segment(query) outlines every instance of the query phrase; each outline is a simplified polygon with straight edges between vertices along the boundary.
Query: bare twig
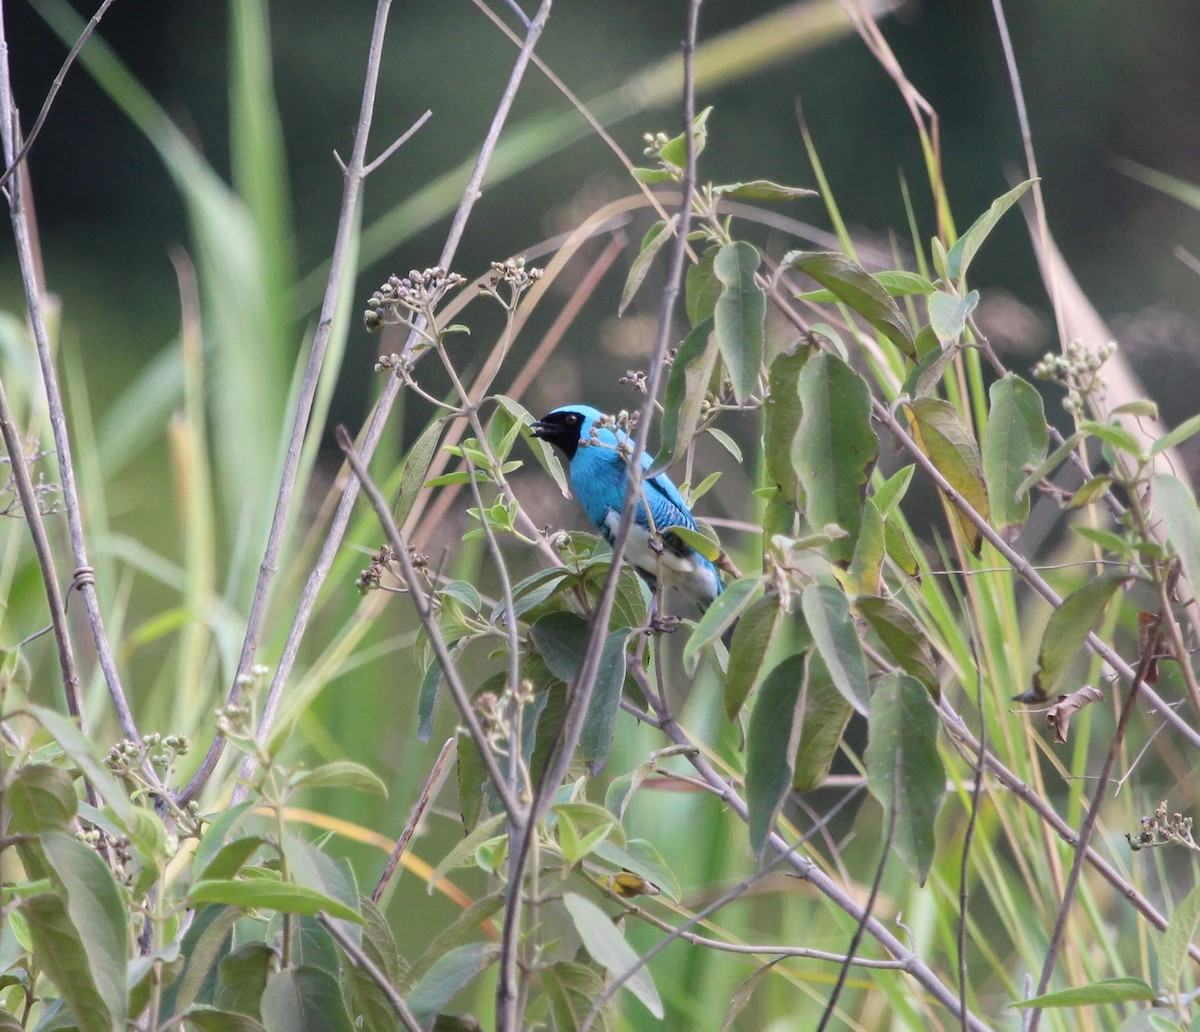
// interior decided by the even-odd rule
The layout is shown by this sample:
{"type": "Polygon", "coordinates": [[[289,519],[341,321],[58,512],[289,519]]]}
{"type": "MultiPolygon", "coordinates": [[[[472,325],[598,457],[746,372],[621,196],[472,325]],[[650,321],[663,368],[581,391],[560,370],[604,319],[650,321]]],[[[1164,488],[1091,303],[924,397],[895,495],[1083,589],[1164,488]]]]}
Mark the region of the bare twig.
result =
{"type": "MultiPolygon", "coordinates": [[[[1155,623],[1148,633],[1138,670],[1129,688],[1091,802],[1080,828],[1072,864],[1065,887],[1063,898],[1046,952],[1035,996],[1041,996],[1046,992],[1063,944],[1067,921],[1072,909],[1089,842],[1099,816],[1099,812],[1107,793],[1109,782],[1127,730],[1139,692],[1143,688],[1146,672],[1156,660],[1156,655],[1162,635],[1163,613],[1160,609],[1155,623]]],[[[1040,1007],[1029,1008],[1023,1027],[1026,1032],[1036,1032],[1044,1010],[1040,1007]]]]}
{"type": "MultiPolygon", "coordinates": [[[[891,799],[888,811],[888,823],[879,861],[867,900],[850,942],[845,959],[840,968],[837,980],[831,993],[816,1031],[823,1032],[834,1012],[865,930],[866,924],[873,912],[894,839],[897,817],[900,776],[900,756],[898,752],[894,755],[891,799]]],[[[962,1020],[966,1022],[965,994],[961,994],[962,1006],[962,1020]]]]}
{"type": "MultiPolygon", "coordinates": [[[[946,498],[1009,563],[1042,598],[1057,609],[1062,603],[1062,598],[1040,575],[1028,560],[1009,545],[952,485],[916,443],[885,403],[872,398],[875,417],[883,423],[919,466],[929,475],[946,498]]],[[[1200,748],[1200,732],[1191,726],[1159,695],[1143,683],[1138,691],[1170,725],[1196,748],[1200,748]]],[[[1087,645],[1122,677],[1132,684],[1137,674],[1136,670],[1110,646],[1094,633],[1089,633],[1087,645]]]]}
{"type": "Polygon", "coordinates": [[[471,704],[470,695],[462,681],[439,626],[436,615],[424,598],[422,583],[412,563],[408,548],[392,518],[389,505],[371,479],[346,429],[340,425],[337,429],[337,439],[378,519],[393,550],[396,563],[410,592],[416,614],[425,630],[449,689],[470,735],[479,752],[504,808],[509,815],[519,820],[524,812],[497,761],[488,739],[471,704]]]}
{"type": "MultiPolygon", "coordinates": [[[[34,258],[30,226],[23,198],[24,186],[19,174],[9,181],[8,197],[27,310],[38,357],[60,472],[70,540],[76,567],[72,582],[81,592],[99,663],[125,737],[140,744],[141,738],[125,695],[107,637],[95,587],[94,574],[89,562],[64,407],[58,381],[53,350],[42,309],[42,286],[34,258]]],[[[3,4],[0,0],[0,131],[5,159],[9,166],[16,165],[19,148],[19,118],[12,95],[7,42],[3,25],[3,4]]],[[[151,785],[159,784],[158,776],[147,763],[143,767],[151,785]]]]}
{"type": "MultiPolygon", "coordinates": [[[[864,927],[893,957],[902,962],[901,968],[924,988],[927,993],[953,1014],[958,1015],[964,1008],[963,1002],[914,951],[907,947],[876,918],[868,915],[864,927]]],[[[809,858],[799,854],[777,831],[772,831],[767,840],[774,852],[787,854],[784,862],[833,904],[858,922],[864,919],[863,909],[836,881],[809,858]]],[[[668,711],[661,710],[659,714],[663,730],[673,742],[686,748],[685,756],[712,790],[743,823],[748,821],[748,809],[745,801],[730,782],[726,781],[694,746],[685,732],[668,711]]],[[[647,698],[654,698],[654,690],[644,670],[631,664],[628,669],[647,698]]],[[[968,1032],[987,1032],[990,1026],[968,1011],[968,1032]]]]}
{"type": "MultiPolygon", "coordinates": [[[[357,223],[356,214],[361,197],[367,146],[373,115],[384,40],[392,0],[378,0],[368,55],[362,102],[351,155],[345,171],[341,206],[328,279],[320,315],[300,389],[272,521],[248,617],[246,631],[233,682],[228,690],[227,705],[238,704],[257,651],[281,551],[300,464],[301,454],[327,348],[333,330],[336,307],[341,299],[357,223]]],[[[179,794],[177,802],[184,803],[196,797],[207,782],[223,753],[225,739],[217,734],[193,778],[179,794]]]]}
{"type": "Polygon", "coordinates": [[[401,147],[411,139],[428,120],[432,116],[432,111],[427,109],[416,121],[416,122],[363,169],[362,174],[363,179],[370,175],[385,162],[401,147]]]}
{"type": "Polygon", "coordinates": [[[80,684],[54,558],[24,453],[24,445],[10,409],[2,381],[0,381],[0,429],[10,461],[13,476],[37,557],[52,623],[68,710],[78,720],[86,735],[80,684]]]}
{"type": "Polygon", "coordinates": [[[85,44],[115,0],[103,0],[75,43],[69,51],[53,81],[35,121],[26,139],[16,154],[7,163],[7,167],[0,179],[0,190],[4,187],[15,174],[20,164],[27,155],[38,137],[55,99],[64,82],[67,73],[85,44]]]}
{"type": "Polygon", "coordinates": [[[316,918],[342,948],[350,959],[368,975],[381,991],[408,1032],[423,1032],[422,1026],[412,1011],[386,976],[351,938],[345,932],[337,922],[322,911],[317,913],[316,918]]]}
{"type": "MultiPolygon", "coordinates": [[[[964,1002],[968,999],[967,984],[967,933],[969,894],[968,881],[970,857],[979,815],[980,802],[983,790],[984,770],[982,755],[987,750],[986,727],[983,699],[983,678],[976,640],[973,634],[969,642],[976,672],[976,697],[977,715],[980,731],[980,755],[974,762],[974,784],[971,790],[971,809],[963,839],[960,868],[959,913],[957,940],[960,996],[964,1002]]],[[[965,1009],[961,1026],[965,1032],[965,1009]]]]}
{"type": "Polygon", "coordinates": [[[443,782],[448,769],[447,764],[456,743],[456,738],[451,737],[443,745],[405,825],[371,895],[372,903],[379,905],[387,889],[393,874],[417,829],[429,803],[443,782]]]}
{"type": "MultiPolygon", "coordinates": [[[[357,479],[351,477],[348,481],[316,563],[306,582],[262,711],[258,735],[260,742],[269,736],[283,691],[291,672],[318,595],[330,571],[349,522],[359,490],[357,479]]],[[[551,0],[543,0],[516,61],[470,179],[452,223],[438,265],[450,269],[468,217],[480,195],[480,189],[502,128],[506,121],[533,48],[544,29],[551,7],[551,0]]],[[[402,383],[399,378],[391,377],[386,384],[357,449],[364,462],[369,462],[380,440],[402,383]]],[[[415,331],[410,337],[406,349],[416,338],[415,331]]]]}

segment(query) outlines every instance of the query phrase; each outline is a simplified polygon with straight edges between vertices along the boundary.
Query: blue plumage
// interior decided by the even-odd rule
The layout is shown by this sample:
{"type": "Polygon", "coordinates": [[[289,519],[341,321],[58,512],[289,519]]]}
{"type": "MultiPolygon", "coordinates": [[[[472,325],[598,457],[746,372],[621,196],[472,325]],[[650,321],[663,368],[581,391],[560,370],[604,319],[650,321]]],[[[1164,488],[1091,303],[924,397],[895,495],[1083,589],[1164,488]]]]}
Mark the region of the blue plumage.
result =
{"type": "MultiPolygon", "coordinates": [[[[594,526],[612,544],[618,525],[627,482],[628,462],[634,443],[624,432],[601,425],[602,413],[586,405],[570,405],[555,410],[533,424],[533,433],[558,448],[568,460],[571,488],[594,526]]],[[[723,591],[715,565],[667,529],[674,526],[697,530],[691,511],[676,486],[664,472],[642,481],[646,505],[640,499],[624,557],[654,589],[660,570],[666,585],[679,589],[703,610],[723,591]],[[651,547],[651,519],[655,530],[662,536],[661,553],[651,547]]],[[[642,471],[649,470],[653,457],[647,453],[641,457],[642,471]]]]}

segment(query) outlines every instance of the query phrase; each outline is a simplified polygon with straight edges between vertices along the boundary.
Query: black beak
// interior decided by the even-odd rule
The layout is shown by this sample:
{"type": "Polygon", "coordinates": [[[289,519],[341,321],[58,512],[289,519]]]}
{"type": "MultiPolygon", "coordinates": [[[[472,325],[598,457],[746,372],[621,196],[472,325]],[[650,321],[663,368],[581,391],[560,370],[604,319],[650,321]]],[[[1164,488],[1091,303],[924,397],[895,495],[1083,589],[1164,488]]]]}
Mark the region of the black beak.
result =
{"type": "Polygon", "coordinates": [[[552,433],[556,429],[562,429],[541,420],[537,420],[530,424],[530,429],[533,435],[540,438],[543,438],[552,433]]]}

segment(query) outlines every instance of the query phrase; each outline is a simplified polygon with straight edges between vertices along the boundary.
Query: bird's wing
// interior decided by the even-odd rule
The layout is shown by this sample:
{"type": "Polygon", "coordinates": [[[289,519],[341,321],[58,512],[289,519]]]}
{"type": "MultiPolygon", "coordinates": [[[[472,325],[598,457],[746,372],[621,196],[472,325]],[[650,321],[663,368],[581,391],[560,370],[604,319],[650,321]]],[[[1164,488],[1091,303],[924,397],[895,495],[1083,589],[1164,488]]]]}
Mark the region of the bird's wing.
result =
{"type": "Polygon", "coordinates": [[[688,507],[677,487],[664,472],[645,481],[645,493],[656,528],[662,530],[672,526],[681,526],[695,530],[696,524],[688,507]]]}

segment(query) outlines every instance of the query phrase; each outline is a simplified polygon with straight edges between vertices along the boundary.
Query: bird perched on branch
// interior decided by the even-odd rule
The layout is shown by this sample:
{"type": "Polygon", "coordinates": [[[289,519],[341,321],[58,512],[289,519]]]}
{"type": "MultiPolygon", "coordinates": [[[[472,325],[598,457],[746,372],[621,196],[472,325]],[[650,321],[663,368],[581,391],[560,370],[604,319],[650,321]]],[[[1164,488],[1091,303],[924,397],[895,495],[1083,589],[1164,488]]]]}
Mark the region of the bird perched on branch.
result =
{"type": "MultiPolygon", "coordinates": [[[[614,542],[621,516],[634,442],[623,430],[613,428],[600,411],[585,405],[569,405],[556,409],[531,425],[533,434],[558,448],[568,461],[571,488],[593,524],[610,544],[614,542]]],[[[677,588],[704,611],[723,590],[716,566],[671,530],[675,526],[697,531],[696,523],[678,488],[665,473],[644,479],[624,557],[654,592],[660,573],[666,586],[677,588]]],[[[650,468],[653,457],[645,452],[640,460],[643,472],[650,468]]]]}

